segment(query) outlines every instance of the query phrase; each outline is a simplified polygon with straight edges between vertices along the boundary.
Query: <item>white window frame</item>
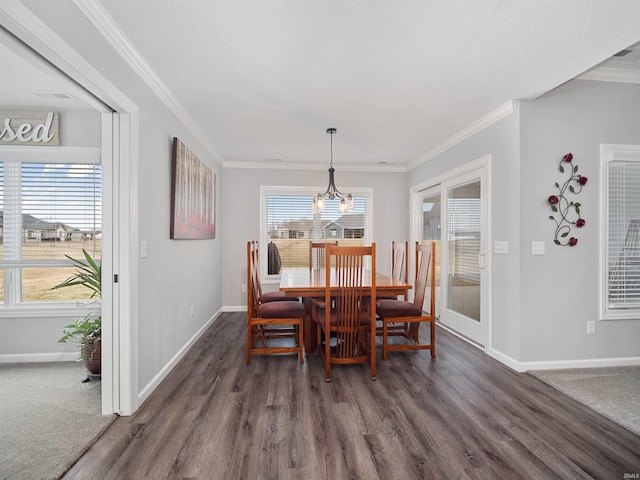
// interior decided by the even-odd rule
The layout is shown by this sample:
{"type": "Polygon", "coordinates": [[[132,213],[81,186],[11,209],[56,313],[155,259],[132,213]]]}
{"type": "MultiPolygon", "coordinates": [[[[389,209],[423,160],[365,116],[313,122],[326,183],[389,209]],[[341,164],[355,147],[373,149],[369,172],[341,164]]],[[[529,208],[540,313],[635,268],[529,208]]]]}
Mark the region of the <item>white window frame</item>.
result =
{"type": "Polygon", "coordinates": [[[601,194],[601,236],[602,246],[600,250],[600,293],[600,316],[602,320],[640,319],[640,307],[618,308],[610,308],[608,299],[609,279],[609,266],[608,262],[609,256],[609,192],[610,188],[609,167],[612,162],[640,162],[640,145],[601,144],[601,154],[600,152],[602,185],[601,194]]]}
{"type": "MultiPolygon", "coordinates": [[[[96,300],[59,302],[20,302],[16,297],[15,289],[5,289],[5,300],[0,306],[0,317],[22,318],[45,317],[50,318],[57,317],[84,316],[90,313],[99,314],[101,310],[101,302],[96,300]]],[[[11,161],[26,163],[58,163],[75,164],[101,163],[101,149],[97,147],[56,147],[40,146],[36,147],[26,146],[0,146],[0,161],[6,162],[11,161]]],[[[4,261],[0,259],[0,264],[3,270],[12,267],[28,267],[73,266],[72,262],[67,260],[36,260],[4,261]]],[[[5,270],[5,278],[2,279],[3,283],[9,274],[5,270]]],[[[12,281],[16,281],[14,276],[12,281]]]]}
{"type": "MultiPolygon", "coordinates": [[[[310,187],[288,186],[260,186],[260,255],[261,261],[260,270],[262,278],[261,282],[265,284],[278,284],[280,280],[280,275],[267,275],[267,261],[266,246],[268,242],[266,237],[267,235],[266,220],[267,216],[267,196],[274,195],[306,195],[312,198],[320,191],[324,191],[327,187],[314,186],[310,187]]],[[[350,193],[355,197],[365,197],[368,205],[365,213],[366,223],[364,238],[370,245],[373,231],[373,188],[361,188],[345,187],[340,189],[350,193]]]]}

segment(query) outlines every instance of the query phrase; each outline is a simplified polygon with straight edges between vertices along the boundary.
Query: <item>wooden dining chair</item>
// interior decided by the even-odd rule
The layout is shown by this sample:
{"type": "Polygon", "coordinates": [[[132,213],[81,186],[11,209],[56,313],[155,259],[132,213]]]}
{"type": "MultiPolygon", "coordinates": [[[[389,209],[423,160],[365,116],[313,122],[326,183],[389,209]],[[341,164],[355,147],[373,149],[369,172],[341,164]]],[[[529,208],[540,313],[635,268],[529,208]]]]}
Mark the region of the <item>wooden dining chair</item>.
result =
{"type": "Polygon", "coordinates": [[[375,346],[376,339],[375,330],[375,306],[376,302],[375,293],[375,242],[370,246],[327,246],[325,262],[326,269],[325,298],[324,308],[315,307],[312,313],[317,324],[317,351],[322,358],[325,366],[325,381],[330,382],[331,365],[370,362],[371,378],[376,379],[375,346]],[[370,259],[370,271],[365,268],[366,258],[370,259]],[[331,346],[332,338],[335,342],[335,347],[331,346]],[[364,288],[369,283],[371,288],[364,288]]]}
{"type": "Polygon", "coordinates": [[[265,301],[265,295],[261,291],[259,280],[257,242],[249,241],[247,245],[247,333],[246,364],[250,363],[252,355],[263,354],[298,353],[300,362],[303,363],[303,322],[305,315],[305,308],[296,297],[274,298],[265,301]],[[271,345],[273,339],[293,338],[295,342],[294,346],[283,344],[271,345]],[[280,300],[295,300],[293,301],[278,301],[280,300]]]}
{"type": "Polygon", "coordinates": [[[326,245],[329,244],[335,246],[339,245],[337,241],[333,242],[317,242],[309,241],[309,265],[310,269],[319,268],[324,268],[325,264],[326,250],[326,245]]]}
{"type": "Polygon", "coordinates": [[[377,329],[377,335],[382,336],[383,350],[383,360],[387,360],[389,351],[401,351],[430,349],[432,358],[436,358],[435,309],[435,241],[428,245],[422,245],[416,242],[415,260],[416,264],[416,276],[413,302],[398,300],[383,299],[379,301],[376,310],[378,317],[382,323],[382,327],[377,329]],[[420,325],[426,322],[430,323],[430,336],[429,343],[420,343],[419,334],[420,325]],[[430,289],[430,314],[425,314],[422,309],[428,285],[430,289]],[[389,344],[389,337],[399,337],[406,338],[409,342],[389,344]]]}
{"type": "MultiPolygon", "coordinates": [[[[408,241],[401,243],[392,241],[391,250],[391,277],[396,281],[407,283],[408,281],[408,266],[409,256],[408,241]]],[[[398,299],[398,297],[394,295],[381,295],[377,297],[378,301],[384,299],[398,299]]]]}
{"type": "Polygon", "coordinates": [[[252,274],[258,293],[258,299],[260,303],[266,303],[276,301],[299,301],[299,298],[287,296],[284,292],[279,291],[263,292],[260,279],[259,268],[260,264],[259,257],[259,246],[258,241],[249,241],[247,245],[248,266],[251,261],[253,266],[252,274]]]}

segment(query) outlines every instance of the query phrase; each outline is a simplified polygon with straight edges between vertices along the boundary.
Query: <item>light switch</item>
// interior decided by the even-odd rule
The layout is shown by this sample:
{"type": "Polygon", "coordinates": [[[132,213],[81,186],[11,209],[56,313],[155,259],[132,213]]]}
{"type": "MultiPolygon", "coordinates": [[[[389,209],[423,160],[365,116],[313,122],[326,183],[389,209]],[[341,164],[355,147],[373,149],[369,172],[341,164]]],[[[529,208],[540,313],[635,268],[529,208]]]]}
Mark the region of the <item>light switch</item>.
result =
{"type": "Polygon", "coordinates": [[[533,242],[532,243],[532,255],[544,255],[545,253],[545,242],[543,241],[535,241],[533,242]]]}
{"type": "Polygon", "coordinates": [[[506,241],[495,241],[494,244],[494,253],[497,254],[508,254],[508,242],[506,241]]]}
{"type": "Polygon", "coordinates": [[[140,244],[140,257],[142,258],[146,258],[147,256],[147,242],[145,241],[141,241],[140,244]]]}

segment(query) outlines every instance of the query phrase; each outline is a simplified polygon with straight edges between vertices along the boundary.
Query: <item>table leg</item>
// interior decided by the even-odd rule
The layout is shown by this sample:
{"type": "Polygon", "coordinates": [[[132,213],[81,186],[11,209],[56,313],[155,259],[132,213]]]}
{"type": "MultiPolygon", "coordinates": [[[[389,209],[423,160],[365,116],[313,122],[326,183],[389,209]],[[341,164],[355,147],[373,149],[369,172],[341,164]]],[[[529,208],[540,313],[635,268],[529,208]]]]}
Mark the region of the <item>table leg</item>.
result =
{"type": "Polygon", "coordinates": [[[303,304],[305,307],[305,316],[303,324],[304,345],[306,354],[311,354],[315,352],[316,346],[316,325],[311,316],[312,302],[310,298],[303,297],[303,304]]]}

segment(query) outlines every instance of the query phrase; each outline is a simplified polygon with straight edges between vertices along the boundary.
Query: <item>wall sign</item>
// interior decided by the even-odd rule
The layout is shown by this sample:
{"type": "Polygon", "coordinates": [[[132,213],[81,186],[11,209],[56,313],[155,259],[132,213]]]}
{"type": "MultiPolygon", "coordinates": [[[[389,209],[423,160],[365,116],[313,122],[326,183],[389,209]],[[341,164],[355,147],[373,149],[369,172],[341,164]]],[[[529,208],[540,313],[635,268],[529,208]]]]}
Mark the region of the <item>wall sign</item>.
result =
{"type": "Polygon", "coordinates": [[[0,126],[0,144],[39,146],[45,145],[50,146],[59,146],[59,125],[58,112],[48,111],[33,111],[29,110],[17,111],[4,111],[0,110],[0,120],[2,123],[0,126]]]}

